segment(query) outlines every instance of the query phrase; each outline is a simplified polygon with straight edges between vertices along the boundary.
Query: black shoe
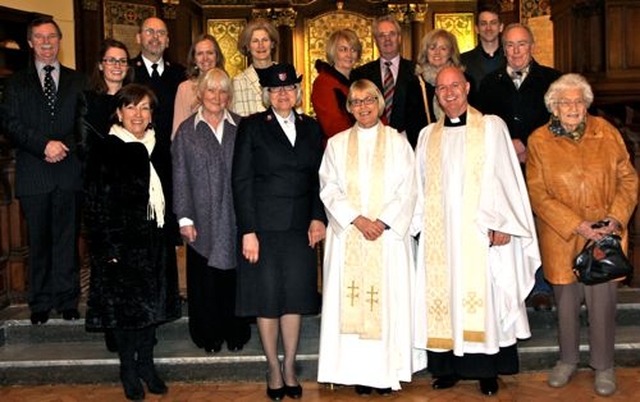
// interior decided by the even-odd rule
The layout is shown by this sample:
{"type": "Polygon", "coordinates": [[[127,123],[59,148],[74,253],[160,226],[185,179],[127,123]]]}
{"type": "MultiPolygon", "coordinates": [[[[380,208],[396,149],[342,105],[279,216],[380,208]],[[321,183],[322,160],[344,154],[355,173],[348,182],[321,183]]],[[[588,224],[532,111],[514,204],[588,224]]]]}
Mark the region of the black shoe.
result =
{"type": "Polygon", "coordinates": [[[113,330],[107,329],[104,333],[105,347],[106,345],[107,350],[114,353],[118,351],[117,347],[117,343],[113,330]]]}
{"type": "Polygon", "coordinates": [[[144,375],[140,374],[140,378],[145,382],[150,393],[162,395],[168,393],[168,388],[165,383],[158,375],[155,370],[149,374],[144,375]]]}
{"type": "Polygon", "coordinates": [[[302,394],[302,388],[300,384],[299,384],[295,386],[289,386],[285,384],[285,393],[289,398],[296,399],[301,398],[302,394]]]}
{"type": "Polygon", "coordinates": [[[145,395],[144,390],[141,383],[139,378],[135,375],[135,371],[131,372],[128,370],[126,370],[121,367],[121,372],[120,376],[126,398],[133,401],[139,401],[144,400],[145,395]]]}
{"type": "Polygon", "coordinates": [[[446,375],[437,378],[433,381],[431,385],[433,389],[439,390],[442,389],[447,389],[453,387],[459,380],[458,376],[452,375],[446,375]]]}
{"type": "Polygon", "coordinates": [[[80,318],[80,314],[78,310],[74,308],[75,309],[66,309],[62,311],[62,317],[63,319],[68,321],[72,320],[76,320],[80,318]]]}
{"type": "Polygon", "coordinates": [[[544,293],[538,293],[533,295],[531,299],[531,304],[535,311],[551,311],[553,306],[553,301],[551,295],[544,293]]]}
{"type": "Polygon", "coordinates": [[[479,382],[480,389],[483,395],[488,395],[488,396],[497,394],[499,387],[497,379],[497,376],[492,378],[480,379],[479,382]]]}
{"type": "Polygon", "coordinates": [[[223,341],[215,341],[210,345],[208,345],[204,347],[205,352],[210,353],[217,353],[221,351],[222,347],[223,341]]]}
{"type": "Polygon", "coordinates": [[[44,311],[40,312],[32,312],[30,317],[32,325],[44,324],[48,321],[49,317],[49,311],[44,311]]]}
{"type": "Polygon", "coordinates": [[[356,385],[355,388],[355,392],[359,395],[370,395],[372,391],[372,387],[361,385],[356,385]]]}
{"type": "Polygon", "coordinates": [[[238,352],[242,350],[243,350],[244,344],[240,342],[231,342],[227,341],[227,349],[232,352],[238,352]]]}
{"type": "Polygon", "coordinates": [[[279,388],[277,388],[271,389],[267,384],[267,395],[271,400],[275,401],[279,401],[283,399],[285,395],[286,389],[285,385],[279,388]]]}
{"type": "Polygon", "coordinates": [[[392,391],[392,389],[390,388],[376,388],[376,392],[380,395],[383,396],[387,396],[391,395],[392,391]]]}

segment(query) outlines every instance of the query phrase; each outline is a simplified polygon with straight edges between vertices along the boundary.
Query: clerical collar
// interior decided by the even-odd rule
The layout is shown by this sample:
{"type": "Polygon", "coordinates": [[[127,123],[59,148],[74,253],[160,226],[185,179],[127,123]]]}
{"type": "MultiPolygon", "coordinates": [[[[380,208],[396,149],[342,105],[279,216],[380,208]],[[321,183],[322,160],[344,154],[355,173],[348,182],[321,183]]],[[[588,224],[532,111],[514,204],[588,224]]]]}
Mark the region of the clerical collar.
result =
{"type": "Polygon", "coordinates": [[[445,119],[444,126],[449,127],[453,127],[462,126],[466,125],[466,120],[467,112],[465,111],[464,113],[456,118],[451,119],[447,116],[445,116],[445,119]]]}

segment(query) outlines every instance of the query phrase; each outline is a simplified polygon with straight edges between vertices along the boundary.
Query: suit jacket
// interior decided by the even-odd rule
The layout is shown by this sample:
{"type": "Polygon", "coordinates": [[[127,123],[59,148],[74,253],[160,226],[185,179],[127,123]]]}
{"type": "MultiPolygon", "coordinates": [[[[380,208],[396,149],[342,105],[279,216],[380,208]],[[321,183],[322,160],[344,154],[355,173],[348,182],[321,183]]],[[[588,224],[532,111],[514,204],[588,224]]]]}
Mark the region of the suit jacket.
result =
{"type": "Polygon", "coordinates": [[[485,114],[491,114],[498,115],[506,122],[512,139],[520,139],[526,146],[529,135],[537,128],[548,122],[550,115],[544,103],[544,96],[551,83],[560,77],[561,73],[549,67],[543,66],[532,60],[529,72],[519,89],[517,89],[507,72],[505,66],[489,74],[483,79],[479,93],[478,106],[479,110],[485,114]]]}
{"type": "MultiPolygon", "coordinates": [[[[407,89],[412,78],[415,72],[415,63],[407,59],[401,58],[395,85],[395,90],[393,100],[393,106],[391,117],[390,126],[401,132],[405,131],[406,127],[406,103],[407,89]]],[[[359,79],[370,79],[383,93],[383,85],[380,64],[380,59],[377,59],[353,70],[350,77],[353,82],[359,79]]]]}
{"type": "Polygon", "coordinates": [[[292,146],[270,107],[267,111],[251,115],[241,120],[238,129],[233,160],[232,183],[237,224],[239,235],[253,232],[268,231],[307,230],[312,219],[326,221],[326,216],[319,195],[319,184],[318,171],[322,156],[322,137],[320,125],[312,118],[295,112],[296,142],[292,146]]]}
{"type": "Polygon", "coordinates": [[[17,72],[8,79],[3,96],[4,100],[3,108],[4,112],[3,126],[16,147],[16,197],[45,194],[57,188],[81,191],[81,164],[77,154],[77,146],[81,139],[80,126],[81,128],[82,92],[88,85],[85,75],[61,65],[56,99],[54,120],[52,122],[42,85],[34,64],[30,63],[26,69],[17,72]],[[44,151],[49,140],[57,140],[62,142],[71,150],[66,158],[58,163],[49,163],[44,160],[44,151]]]}
{"type": "Polygon", "coordinates": [[[185,68],[178,64],[171,63],[163,59],[164,61],[164,71],[160,78],[151,78],[140,54],[131,61],[134,71],[134,76],[135,82],[141,84],[149,86],[154,92],[158,99],[158,104],[153,113],[153,120],[155,128],[157,141],[162,142],[169,143],[173,127],[173,111],[177,89],[181,82],[186,79],[186,75],[185,68]]]}

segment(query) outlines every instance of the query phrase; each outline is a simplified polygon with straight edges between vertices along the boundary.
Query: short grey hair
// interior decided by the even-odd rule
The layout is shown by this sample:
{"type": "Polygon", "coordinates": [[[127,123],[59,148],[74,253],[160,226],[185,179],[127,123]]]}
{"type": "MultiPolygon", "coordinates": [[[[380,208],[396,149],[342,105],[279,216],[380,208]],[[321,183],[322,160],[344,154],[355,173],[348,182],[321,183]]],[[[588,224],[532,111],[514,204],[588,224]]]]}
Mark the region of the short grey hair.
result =
{"type": "MultiPolygon", "coordinates": [[[[271,104],[269,96],[270,95],[269,88],[271,87],[263,87],[262,90],[262,100],[263,104],[267,107],[271,107],[271,104]]],[[[302,103],[302,89],[300,83],[295,83],[297,84],[293,84],[296,88],[296,99],[295,103],[294,108],[298,106],[302,103]]]]}
{"type": "Polygon", "coordinates": [[[558,102],[562,93],[568,90],[580,89],[587,108],[589,108],[593,101],[594,97],[592,89],[585,77],[579,74],[573,73],[569,73],[563,75],[551,84],[544,97],[545,106],[549,112],[552,112],[552,108],[556,102],[558,102]]]}
{"type": "Polygon", "coordinates": [[[367,79],[359,79],[351,84],[349,90],[347,99],[346,108],[349,113],[353,114],[350,103],[352,99],[352,95],[354,91],[359,91],[364,92],[373,97],[377,98],[378,108],[378,118],[380,118],[384,112],[385,106],[385,100],[383,95],[379,88],[371,81],[367,79]]]}
{"type": "Polygon", "coordinates": [[[227,93],[229,97],[228,104],[231,104],[233,92],[231,81],[226,72],[222,69],[217,67],[213,67],[202,76],[199,78],[197,86],[197,95],[198,99],[201,99],[206,90],[216,87],[227,93]]]}

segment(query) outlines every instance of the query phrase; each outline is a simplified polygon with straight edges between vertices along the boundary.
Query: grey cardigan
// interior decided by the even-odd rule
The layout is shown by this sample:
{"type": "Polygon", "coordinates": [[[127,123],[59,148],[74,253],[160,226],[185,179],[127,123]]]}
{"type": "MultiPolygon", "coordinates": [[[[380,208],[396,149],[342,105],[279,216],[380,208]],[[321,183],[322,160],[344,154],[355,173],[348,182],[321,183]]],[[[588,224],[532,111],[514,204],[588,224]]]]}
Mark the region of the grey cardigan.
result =
{"type": "Polygon", "coordinates": [[[220,269],[233,269],[236,265],[236,224],[231,185],[231,172],[237,125],[241,117],[235,113],[229,112],[234,122],[225,121],[222,143],[218,142],[209,125],[202,121],[194,126],[196,113],[189,117],[179,126],[172,144],[173,178],[173,209],[178,219],[187,218],[193,220],[197,233],[196,241],[188,245],[208,260],[208,265],[220,269]]]}

